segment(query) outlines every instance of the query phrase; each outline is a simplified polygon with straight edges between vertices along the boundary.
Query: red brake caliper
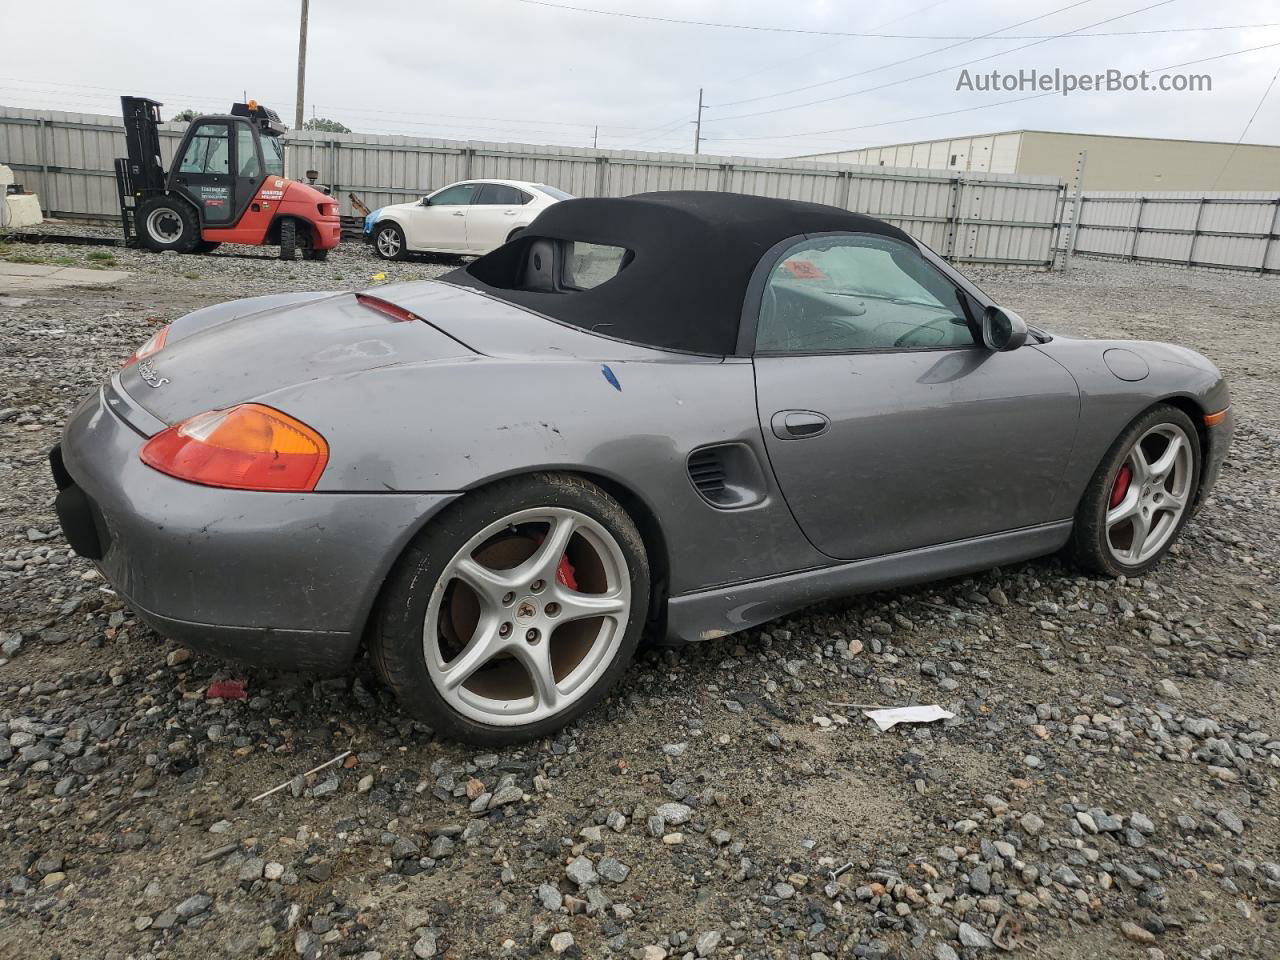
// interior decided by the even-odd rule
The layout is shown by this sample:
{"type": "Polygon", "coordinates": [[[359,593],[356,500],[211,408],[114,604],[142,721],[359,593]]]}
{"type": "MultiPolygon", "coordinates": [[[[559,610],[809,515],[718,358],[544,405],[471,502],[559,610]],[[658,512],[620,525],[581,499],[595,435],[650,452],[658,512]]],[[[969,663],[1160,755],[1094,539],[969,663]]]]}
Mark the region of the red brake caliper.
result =
{"type": "Polygon", "coordinates": [[[556,581],[571,590],[577,591],[576,572],[574,567],[570,562],[566,553],[561,558],[557,570],[556,581]]]}
{"type": "Polygon", "coordinates": [[[1109,507],[1113,509],[1122,502],[1130,487],[1133,474],[1132,468],[1127,464],[1123,464],[1117,474],[1110,497],[1109,507]]]}
{"type": "MultiPolygon", "coordinates": [[[[557,569],[556,578],[557,582],[571,590],[578,590],[575,566],[569,560],[567,552],[561,556],[557,569]]],[[[537,536],[537,541],[540,545],[545,539],[545,534],[537,536]]]]}

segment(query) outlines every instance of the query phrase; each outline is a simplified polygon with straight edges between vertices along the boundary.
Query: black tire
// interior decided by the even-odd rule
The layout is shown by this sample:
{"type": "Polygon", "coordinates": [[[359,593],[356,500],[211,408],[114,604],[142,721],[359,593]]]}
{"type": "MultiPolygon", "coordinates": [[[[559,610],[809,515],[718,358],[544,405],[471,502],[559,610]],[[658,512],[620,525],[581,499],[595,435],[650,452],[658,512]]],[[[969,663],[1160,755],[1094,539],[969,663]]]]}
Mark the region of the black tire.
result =
{"type": "Polygon", "coordinates": [[[279,259],[289,261],[294,260],[298,247],[298,233],[296,220],[289,218],[285,218],[280,222],[279,239],[279,259]]]}
{"type": "Polygon", "coordinates": [[[501,481],[467,496],[447,508],[420,533],[397,561],[380,596],[372,618],[368,644],[370,657],[378,674],[395,693],[404,709],[443,735],[476,745],[501,746],[547,735],[569,723],[600,702],[629,666],[644,628],[650,588],[648,559],[637,527],[621,505],[605,491],[580,477],[563,474],[538,474],[501,481]],[[514,726],[481,723],[457,711],[441,696],[428,670],[423,647],[423,627],[435,585],[456,554],[473,537],[488,526],[522,509],[564,507],[586,515],[607,529],[625,556],[631,591],[631,614],[614,657],[592,688],[565,709],[537,722],[514,726]]]}
{"type": "Polygon", "coordinates": [[[135,222],[137,236],[146,248],[156,252],[172,251],[184,254],[192,252],[200,241],[200,230],[197,213],[188,202],[175,196],[156,196],[146,200],[136,209],[135,222]]]}
{"type": "Polygon", "coordinates": [[[406,241],[403,231],[397,224],[388,222],[375,225],[373,236],[373,249],[376,256],[386,260],[403,260],[407,253],[406,241]],[[383,234],[387,234],[388,242],[380,244],[379,239],[383,234]]]}
{"type": "Polygon", "coordinates": [[[1069,550],[1076,563],[1091,572],[1111,577],[1141,575],[1159,563],[1181,534],[1183,527],[1194,511],[1192,502],[1184,507],[1171,535],[1154,555],[1139,563],[1123,563],[1109,549],[1106,522],[1112,492],[1128,452],[1141,437],[1153,428],[1165,424],[1175,426],[1185,434],[1191,448],[1191,472],[1188,498],[1192,501],[1199,486],[1202,465],[1199,435],[1191,419],[1177,407],[1161,403],[1150,408],[1134,420],[1118,437],[1106,454],[1090,482],[1077,510],[1069,550]]]}
{"type": "Polygon", "coordinates": [[[203,254],[210,253],[221,246],[221,242],[200,240],[196,245],[194,249],[194,253],[203,254]]]}
{"type": "Polygon", "coordinates": [[[316,249],[312,247],[304,248],[303,257],[306,261],[321,262],[326,261],[329,254],[329,249],[316,249]]]}

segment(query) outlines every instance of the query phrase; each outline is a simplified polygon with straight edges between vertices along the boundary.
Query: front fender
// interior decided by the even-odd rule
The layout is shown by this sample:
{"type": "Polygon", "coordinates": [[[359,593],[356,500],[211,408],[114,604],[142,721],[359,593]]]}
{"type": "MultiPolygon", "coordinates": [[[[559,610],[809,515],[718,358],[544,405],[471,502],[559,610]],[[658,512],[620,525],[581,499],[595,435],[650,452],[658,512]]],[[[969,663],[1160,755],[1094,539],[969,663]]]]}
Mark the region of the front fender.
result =
{"type": "Polygon", "coordinates": [[[1154,403],[1173,401],[1198,413],[1194,418],[1209,449],[1202,451],[1205,468],[1202,492],[1216,475],[1230,437],[1230,427],[1216,435],[1204,433],[1202,415],[1229,408],[1230,390],[1216,365],[1196,352],[1183,347],[1158,342],[1087,340],[1057,337],[1050,342],[1033,347],[1061,363],[1077,381],[1082,401],[1078,437],[1064,477],[1061,502],[1064,516],[1073,511],[1110,446],[1130,422],[1154,403]],[[1109,365],[1107,351],[1123,351],[1138,357],[1148,370],[1140,379],[1123,379],[1111,367],[1130,377],[1136,377],[1142,372],[1127,369],[1114,357],[1109,365]]]}

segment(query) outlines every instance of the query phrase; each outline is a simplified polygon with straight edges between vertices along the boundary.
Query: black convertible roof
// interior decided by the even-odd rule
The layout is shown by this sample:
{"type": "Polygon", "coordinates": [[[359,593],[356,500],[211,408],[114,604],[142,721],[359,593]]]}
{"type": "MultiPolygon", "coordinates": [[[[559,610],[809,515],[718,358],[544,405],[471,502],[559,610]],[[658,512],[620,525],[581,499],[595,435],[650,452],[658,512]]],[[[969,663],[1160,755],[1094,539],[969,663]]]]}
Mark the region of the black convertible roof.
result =
{"type": "Polygon", "coordinates": [[[805,234],[861,231],[911,242],[904,231],[878,220],[822,204],[728,193],[687,191],[645,193],[626,198],[587,198],[562,201],[548,208],[516,239],[440,279],[470,287],[569,324],[628,341],[668,349],[716,355],[732,354],[736,347],[747,285],[762,256],[778,242],[805,234]],[[627,248],[634,256],[615,277],[591,289],[554,291],[525,288],[526,261],[540,239],[576,241],[627,248]]]}

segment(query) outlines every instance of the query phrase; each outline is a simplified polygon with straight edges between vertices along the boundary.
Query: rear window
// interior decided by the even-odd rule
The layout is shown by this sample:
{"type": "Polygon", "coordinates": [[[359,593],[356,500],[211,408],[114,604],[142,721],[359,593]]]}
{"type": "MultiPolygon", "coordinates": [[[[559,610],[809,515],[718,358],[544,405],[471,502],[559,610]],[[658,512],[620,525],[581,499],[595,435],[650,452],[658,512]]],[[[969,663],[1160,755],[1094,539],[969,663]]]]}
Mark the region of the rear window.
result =
{"type": "Polygon", "coordinates": [[[538,190],[559,201],[574,199],[573,195],[554,187],[544,184],[538,183],[532,185],[538,190]]]}
{"type": "Polygon", "coordinates": [[[565,288],[576,290],[591,289],[613,278],[624,268],[629,260],[629,251],[624,247],[597,244],[578,241],[564,241],[563,248],[562,284],[565,288]]]}

